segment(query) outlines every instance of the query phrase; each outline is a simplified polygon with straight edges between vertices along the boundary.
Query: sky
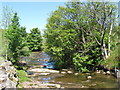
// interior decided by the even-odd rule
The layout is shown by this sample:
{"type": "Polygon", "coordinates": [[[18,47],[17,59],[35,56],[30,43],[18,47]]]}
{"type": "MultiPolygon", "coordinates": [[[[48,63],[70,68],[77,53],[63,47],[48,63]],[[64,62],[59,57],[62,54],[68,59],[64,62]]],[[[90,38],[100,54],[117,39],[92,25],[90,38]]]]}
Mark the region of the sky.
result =
{"type": "Polygon", "coordinates": [[[51,13],[55,10],[57,10],[58,6],[64,6],[64,2],[4,2],[3,1],[2,6],[6,6],[6,5],[11,8],[13,9],[13,11],[17,12],[20,19],[20,24],[21,26],[25,26],[27,30],[28,33],[30,30],[30,29],[38,27],[41,31],[43,34],[43,29],[45,29],[45,25],[47,24],[47,19],[50,17],[51,13]]]}
{"type": "MultiPolygon", "coordinates": [[[[13,11],[17,12],[20,19],[20,25],[26,27],[27,32],[30,32],[31,29],[34,28],[38,27],[41,31],[43,33],[44,28],[45,30],[45,25],[47,24],[47,20],[50,16],[53,11],[56,10],[57,10],[58,6],[64,6],[64,3],[68,0],[44,0],[46,2],[42,2],[44,1],[42,0],[38,2],[36,1],[38,0],[2,0],[2,3],[0,1],[0,7],[1,9],[1,5],[3,6],[7,6],[13,9],[13,11]],[[10,1],[15,1],[13,2],[10,1]],[[18,2],[19,1],[21,2],[18,2]]],[[[120,0],[112,0],[111,1],[117,2],[120,0]]]]}

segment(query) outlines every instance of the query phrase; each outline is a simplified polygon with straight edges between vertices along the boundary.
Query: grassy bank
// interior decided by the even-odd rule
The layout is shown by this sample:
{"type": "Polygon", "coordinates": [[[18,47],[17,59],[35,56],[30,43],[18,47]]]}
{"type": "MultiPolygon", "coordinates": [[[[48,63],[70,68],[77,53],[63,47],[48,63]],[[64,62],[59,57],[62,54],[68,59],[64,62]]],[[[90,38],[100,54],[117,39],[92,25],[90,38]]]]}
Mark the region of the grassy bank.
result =
{"type": "Polygon", "coordinates": [[[28,74],[23,70],[17,70],[17,74],[19,78],[19,82],[17,87],[20,88],[24,87],[23,86],[22,83],[26,81],[30,81],[30,80],[26,75],[28,74]]]}

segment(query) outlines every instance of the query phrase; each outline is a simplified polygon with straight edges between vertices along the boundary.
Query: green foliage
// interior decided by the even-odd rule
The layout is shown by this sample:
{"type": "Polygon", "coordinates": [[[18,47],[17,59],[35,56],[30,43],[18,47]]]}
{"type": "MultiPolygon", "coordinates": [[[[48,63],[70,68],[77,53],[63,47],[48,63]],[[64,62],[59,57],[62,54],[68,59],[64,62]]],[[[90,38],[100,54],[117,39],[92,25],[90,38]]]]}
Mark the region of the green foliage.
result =
{"type": "Polygon", "coordinates": [[[119,64],[120,66],[120,62],[119,59],[120,61],[119,49],[120,45],[117,45],[115,49],[111,51],[111,55],[107,58],[107,60],[102,62],[102,64],[106,66],[108,68],[116,68],[114,67],[119,68],[120,68],[119,64]]]}
{"type": "Polygon", "coordinates": [[[22,88],[22,86],[23,88],[22,83],[26,81],[30,81],[30,77],[29,79],[26,75],[28,74],[23,70],[17,70],[17,74],[19,79],[18,86],[18,88],[22,88]]]}
{"type": "Polygon", "coordinates": [[[8,41],[8,56],[11,61],[15,64],[18,62],[18,58],[21,56],[25,56],[29,54],[27,50],[28,49],[25,49],[27,44],[26,43],[26,28],[20,26],[19,21],[19,17],[18,19],[17,13],[15,13],[12,19],[12,23],[10,24],[8,29],[6,33],[6,37],[8,41]]]}
{"type": "Polygon", "coordinates": [[[42,46],[42,39],[40,30],[37,28],[33,28],[30,33],[27,34],[27,42],[28,46],[31,51],[40,51],[42,46]]]}
{"type": "Polygon", "coordinates": [[[2,30],[0,30],[0,57],[2,53],[2,30]]]}
{"type": "MultiPolygon", "coordinates": [[[[100,64],[103,59],[104,55],[102,57],[102,54],[105,54],[104,49],[108,50],[108,43],[109,45],[108,39],[109,37],[113,38],[109,35],[111,20],[115,20],[115,18],[111,18],[111,16],[114,16],[115,14],[115,6],[107,2],[106,3],[100,2],[93,2],[83,3],[79,2],[75,1],[77,2],[68,2],[65,7],[59,7],[58,10],[54,11],[48,20],[48,24],[46,26],[47,30],[46,28],[44,36],[45,38],[45,48],[44,46],[45,52],[46,52],[51,56],[51,60],[55,61],[55,64],[57,68],[63,67],[61,68],[67,68],[72,67],[79,71],[84,72],[88,72],[88,71],[93,69],[96,66],[100,64]],[[110,13],[110,11],[111,7],[113,11],[110,17],[110,13]],[[105,43],[105,48],[103,48],[103,44],[105,43]]],[[[115,32],[114,30],[116,29],[113,29],[114,33],[115,32]]]]}
{"type": "Polygon", "coordinates": [[[22,83],[22,82],[30,80],[26,75],[28,74],[23,70],[17,70],[17,74],[19,78],[19,82],[22,83]]]}
{"type": "Polygon", "coordinates": [[[88,56],[86,56],[82,57],[79,53],[75,53],[73,60],[74,64],[75,65],[77,70],[84,72],[88,72],[88,69],[86,68],[88,64],[91,64],[91,62],[87,62],[88,56]]]}

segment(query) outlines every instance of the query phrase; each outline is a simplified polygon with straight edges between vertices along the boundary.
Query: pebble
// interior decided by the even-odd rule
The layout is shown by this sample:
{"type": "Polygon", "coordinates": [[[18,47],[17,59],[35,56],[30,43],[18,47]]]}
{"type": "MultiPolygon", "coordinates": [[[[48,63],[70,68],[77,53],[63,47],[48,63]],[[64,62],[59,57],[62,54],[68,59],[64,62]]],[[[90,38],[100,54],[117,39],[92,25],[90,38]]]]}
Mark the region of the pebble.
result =
{"type": "Polygon", "coordinates": [[[106,74],[106,72],[103,72],[103,74],[106,74]]]}
{"type": "Polygon", "coordinates": [[[110,74],[110,71],[107,71],[106,74],[110,74]]]}
{"type": "Polygon", "coordinates": [[[91,76],[86,77],[89,79],[90,79],[93,77],[91,76]]]}
{"type": "Polygon", "coordinates": [[[66,72],[61,72],[62,74],[66,74],[66,72]]]}
{"type": "Polygon", "coordinates": [[[71,71],[66,72],[70,74],[74,72],[71,71]]]}
{"type": "Polygon", "coordinates": [[[80,73],[76,73],[73,75],[78,75],[80,73]]]}
{"type": "Polygon", "coordinates": [[[99,70],[98,72],[98,69],[96,73],[100,73],[102,71],[99,70]]]}

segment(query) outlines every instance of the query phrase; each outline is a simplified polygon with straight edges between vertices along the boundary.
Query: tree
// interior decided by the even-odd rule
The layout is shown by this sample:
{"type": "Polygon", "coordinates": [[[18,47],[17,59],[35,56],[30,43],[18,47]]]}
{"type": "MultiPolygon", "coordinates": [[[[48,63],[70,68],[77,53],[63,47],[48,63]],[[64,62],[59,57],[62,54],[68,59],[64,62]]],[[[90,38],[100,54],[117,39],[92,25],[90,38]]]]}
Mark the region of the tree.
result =
{"type": "Polygon", "coordinates": [[[29,34],[28,32],[27,38],[27,42],[28,46],[31,51],[40,51],[41,50],[42,42],[42,38],[40,30],[37,28],[33,28],[29,34]]]}
{"type": "MultiPolygon", "coordinates": [[[[13,13],[14,13],[12,9],[10,7],[6,6],[5,6],[1,9],[3,9],[2,12],[2,17],[1,24],[1,28],[4,30],[2,34],[3,34],[3,37],[5,37],[5,35],[4,35],[6,32],[8,28],[11,23],[11,19],[13,19],[10,17],[13,17],[13,13]]],[[[5,40],[3,40],[5,43],[5,47],[4,45],[6,58],[7,61],[8,53],[8,42],[6,38],[3,38],[5,40]]]]}
{"type": "Polygon", "coordinates": [[[100,46],[101,52],[102,55],[101,55],[104,60],[108,58],[110,55],[111,44],[111,40],[112,32],[115,32],[112,30],[115,30],[114,27],[116,24],[116,9],[117,9],[115,5],[111,3],[105,2],[89,2],[91,3],[87,3],[86,6],[87,13],[89,13],[88,18],[89,16],[89,18],[88,22],[90,27],[89,28],[89,35],[91,35],[99,46],[100,46]]]}
{"type": "Polygon", "coordinates": [[[24,50],[26,47],[25,48],[26,44],[26,31],[25,27],[21,27],[19,23],[19,19],[17,15],[17,13],[15,13],[12,19],[12,23],[9,25],[6,35],[6,37],[8,41],[9,56],[8,56],[13,63],[13,64],[17,64],[18,62],[18,58],[23,55],[23,56],[26,55],[26,51],[24,50]]]}
{"type": "Polygon", "coordinates": [[[2,12],[3,10],[2,15],[2,25],[1,25],[3,29],[8,29],[8,27],[11,23],[11,17],[13,17],[14,12],[13,11],[10,7],[6,6],[4,6],[2,12]]]}
{"type": "Polygon", "coordinates": [[[84,72],[86,72],[93,69],[96,65],[99,65],[103,58],[106,59],[108,55],[108,53],[106,56],[106,52],[110,53],[111,34],[113,30],[116,30],[113,28],[115,25],[115,18],[112,17],[115,16],[116,11],[115,13],[116,8],[113,4],[106,2],[92,2],[82,3],[78,1],[74,1],[76,2],[68,2],[66,5],[66,7],[59,7],[58,10],[54,11],[48,20],[48,25],[47,23],[46,28],[44,36],[46,40],[46,44],[45,51],[52,57],[51,60],[55,61],[55,63],[58,68],[60,67],[65,68],[69,67],[73,67],[77,70],[84,72]],[[106,46],[107,44],[107,48],[106,46]]]}

